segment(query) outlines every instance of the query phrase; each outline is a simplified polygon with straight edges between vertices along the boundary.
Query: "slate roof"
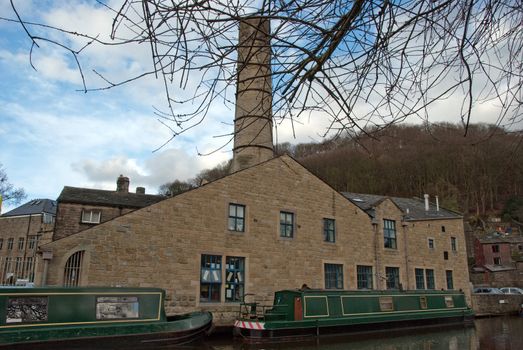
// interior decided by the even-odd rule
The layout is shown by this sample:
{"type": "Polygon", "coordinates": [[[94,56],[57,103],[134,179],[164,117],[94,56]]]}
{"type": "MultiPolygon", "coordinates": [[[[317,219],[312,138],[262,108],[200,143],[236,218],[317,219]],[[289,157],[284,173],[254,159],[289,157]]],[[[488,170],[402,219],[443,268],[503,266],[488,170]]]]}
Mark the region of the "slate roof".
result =
{"type": "Polygon", "coordinates": [[[478,241],[483,244],[506,243],[512,244],[523,243],[523,236],[519,234],[511,234],[507,235],[496,232],[492,232],[494,233],[490,233],[485,236],[478,238],[478,241]]]}
{"type": "Polygon", "coordinates": [[[1,215],[1,217],[21,216],[35,214],[47,213],[52,215],[56,215],[56,201],[49,199],[34,199],[12,210],[1,215]]]}
{"type": "Polygon", "coordinates": [[[140,194],[128,192],[121,192],[95,189],[81,188],[65,186],[58,198],[57,201],[61,203],[69,203],[95,205],[99,205],[116,207],[139,208],[145,207],[158,202],[166,198],[166,197],[159,195],[140,194]]]}
{"type": "Polygon", "coordinates": [[[445,209],[440,206],[439,210],[436,210],[436,203],[429,203],[429,210],[425,211],[425,206],[424,199],[416,198],[388,197],[388,196],[368,194],[363,194],[348,192],[341,192],[341,194],[367,213],[367,214],[373,218],[375,217],[375,212],[373,208],[385,199],[389,199],[398,206],[403,213],[405,221],[429,220],[434,219],[458,219],[462,218],[462,215],[452,211],[445,209]]]}

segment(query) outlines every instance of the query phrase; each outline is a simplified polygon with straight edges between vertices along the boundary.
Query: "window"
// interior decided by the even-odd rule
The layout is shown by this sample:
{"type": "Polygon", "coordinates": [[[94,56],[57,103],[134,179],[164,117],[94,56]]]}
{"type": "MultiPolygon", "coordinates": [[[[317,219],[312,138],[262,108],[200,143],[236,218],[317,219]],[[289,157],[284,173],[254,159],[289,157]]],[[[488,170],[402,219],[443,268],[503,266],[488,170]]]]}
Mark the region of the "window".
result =
{"type": "Polygon", "coordinates": [[[499,245],[492,245],[492,252],[495,253],[499,253],[499,245]]]}
{"type": "Polygon", "coordinates": [[[42,220],[43,223],[46,224],[52,224],[54,221],[54,216],[48,213],[43,213],[42,220]]]}
{"type": "Polygon", "coordinates": [[[18,250],[23,250],[24,248],[24,238],[22,237],[20,237],[18,243],[18,250]]]}
{"type": "Polygon", "coordinates": [[[238,204],[233,204],[229,204],[229,208],[228,229],[231,231],[244,232],[245,228],[245,206],[238,204]]]}
{"type": "Polygon", "coordinates": [[[454,306],[454,302],[452,296],[445,296],[445,303],[447,308],[453,308],[454,306]]]}
{"type": "Polygon", "coordinates": [[[455,237],[451,237],[451,250],[454,252],[458,251],[457,250],[457,241],[455,237]]]}
{"type": "Polygon", "coordinates": [[[427,309],[427,300],[426,296],[421,296],[420,299],[420,308],[423,309],[427,309]]]}
{"type": "Polygon", "coordinates": [[[428,248],[430,249],[434,249],[434,239],[429,238],[428,241],[428,248]]]}
{"type": "Polygon", "coordinates": [[[221,302],[221,283],[222,279],[221,272],[222,257],[217,255],[201,255],[201,272],[200,295],[200,301],[205,302],[221,302]]]}
{"type": "Polygon", "coordinates": [[[424,271],[425,270],[416,268],[415,271],[416,289],[425,289],[425,280],[424,271]]]}
{"type": "Polygon", "coordinates": [[[8,250],[12,250],[13,249],[14,239],[15,238],[10,238],[8,239],[7,248],[8,250]]]}
{"type": "Polygon", "coordinates": [[[446,270],[446,277],[447,285],[447,289],[450,290],[454,289],[453,282],[453,274],[452,270],[446,270]]]}
{"type": "Polygon", "coordinates": [[[34,282],[34,266],[33,257],[27,257],[26,261],[27,277],[28,278],[30,282],[34,282]]]}
{"type": "Polygon", "coordinates": [[[243,301],[245,292],[244,291],[245,279],[244,281],[245,271],[245,258],[241,257],[226,257],[226,279],[225,300],[228,302],[239,302],[243,301]]]}
{"type": "Polygon", "coordinates": [[[28,241],[28,249],[32,250],[36,248],[37,246],[38,241],[39,237],[37,236],[29,236],[28,241]]]}
{"type": "Polygon", "coordinates": [[[325,289],[343,289],[343,265],[339,264],[324,264],[325,274],[325,289]]]}
{"type": "Polygon", "coordinates": [[[383,311],[392,311],[394,310],[393,303],[393,298],[389,296],[387,297],[381,297],[379,298],[380,310],[383,311]]]}
{"type": "Polygon", "coordinates": [[[358,265],[357,268],[357,288],[360,289],[373,289],[372,266],[364,266],[358,265]]]}
{"type": "Polygon", "coordinates": [[[399,289],[399,268],[397,267],[386,267],[386,274],[387,282],[386,280],[387,289],[399,289]]]}
{"type": "Polygon", "coordinates": [[[138,297],[134,296],[100,296],[96,298],[96,319],[99,320],[124,319],[128,319],[139,318],[139,304],[138,297]]]}
{"type": "Polygon", "coordinates": [[[48,297],[30,296],[23,296],[21,297],[10,297],[7,299],[6,312],[6,324],[21,323],[32,323],[46,321],[48,320],[48,297]]]}
{"type": "Polygon", "coordinates": [[[430,269],[426,269],[425,271],[426,275],[426,281],[427,289],[435,289],[434,270],[430,269]]]}
{"type": "Polygon", "coordinates": [[[280,214],[280,236],[283,237],[292,238],[293,236],[294,224],[294,215],[293,213],[281,211],[280,214]]]}
{"type": "Polygon", "coordinates": [[[81,271],[82,264],[84,253],[84,251],[78,251],[69,257],[65,265],[64,272],[64,286],[69,287],[78,286],[80,285],[81,271]]]}
{"type": "Polygon", "coordinates": [[[441,226],[441,232],[443,232],[444,234],[445,230],[445,226],[441,226]]]}
{"type": "Polygon", "coordinates": [[[324,218],[323,221],[323,227],[324,241],[329,242],[335,242],[335,220],[333,219],[324,218]]]}
{"type": "Polygon", "coordinates": [[[493,258],[494,264],[495,265],[501,265],[501,258],[497,257],[495,257],[493,258]]]}
{"type": "Polygon", "coordinates": [[[395,249],[397,248],[396,239],[396,234],[395,221],[391,220],[384,219],[384,247],[387,248],[395,249]]]}
{"type": "Polygon", "coordinates": [[[89,223],[96,224],[100,223],[101,219],[101,211],[89,210],[83,210],[82,213],[81,222],[84,223],[89,223]]]}
{"type": "Polygon", "coordinates": [[[0,249],[4,248],[3,247],[3,238],[0,238],[0,249]]]}
{"type": "Polygon", "coordinates": [[[444,260],[448,260],[448,252],[446,251],[445,250],[443,256],[444,254],[444,260]]]}

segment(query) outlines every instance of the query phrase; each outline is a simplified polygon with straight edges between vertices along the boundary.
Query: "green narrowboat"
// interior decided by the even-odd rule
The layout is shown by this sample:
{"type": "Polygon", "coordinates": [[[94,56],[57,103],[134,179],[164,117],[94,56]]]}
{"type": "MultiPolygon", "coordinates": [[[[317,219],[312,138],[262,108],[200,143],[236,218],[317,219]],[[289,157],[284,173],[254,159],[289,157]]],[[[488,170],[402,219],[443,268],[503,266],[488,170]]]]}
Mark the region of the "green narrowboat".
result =
{"type": "Polygon", "coordinates": [[[293,340],[305,337],[339,333],[365,332],[375,330],[381,331],[395,328],[457,323],[466,324],[473,321],[473,311],[467,306],[464,293],[456,291],[358,291],[302,289],[298,290],[283,290],[275,293],[273,306],[268,309],[255,303],[242,303],[239,316],[234,325],[234,332],[250,342],[293,340]]]}
{"type": "Polygon", "coordinates": [[[164,309],[165,291],[157,288],[81,287],[68,288],[54,287],[43,288],[0,288],[0,347],[29,346],[33,349],[42,346],[46,348],[63,348],[94,346],[94,348],[123,348],[137,345],[142,348],[148,345],[155,346],[169,344],[184,344],[202,337],[210,330],[212,323],[212,314],[207,312],[197,312],[176,316],[166,316],[164,309]]]}

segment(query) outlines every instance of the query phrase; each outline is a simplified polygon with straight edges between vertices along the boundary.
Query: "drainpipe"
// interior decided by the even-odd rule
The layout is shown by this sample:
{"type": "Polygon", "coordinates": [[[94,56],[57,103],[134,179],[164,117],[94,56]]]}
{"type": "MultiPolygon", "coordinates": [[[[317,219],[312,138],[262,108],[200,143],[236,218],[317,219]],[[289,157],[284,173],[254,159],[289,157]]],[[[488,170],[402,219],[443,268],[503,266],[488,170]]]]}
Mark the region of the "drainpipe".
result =
{"type": "Polygon", "coordinates": [[[371,222],[372,222],[372,228],[373,226],[375,245],[374,244],[375,252],[375,257],[376,269],[375,273],[376,277],[376,288],[377,290],[381,290],[380,266],[379,249],[379,245],[380,239],[378,229],[378,222],[374,217],[371,222]]]}
{"type": "Polygon", "coordinates": [[[42,272],[41,282],[41,286],[45,286],[47,285],[47,281],[48,269],[49,261],[52,260],[53,256],[53,253],[49,251],[45,251],[43,252],[42,253],[42,258],[44,262],[43,273],[42,272]]]}
{"type": "MultiPolygon", "coordinates": [[[[404,244],[405,264],[406,286],[406,290],[411,289],[409,278],[410,274],[409,267],[408,244],[407,234],[408,230],[408,223],[406,222],[402,222],[403,233],[404,239],[404,244]]],[[[401,275],[400,273],[400,277],[401,279],[401,275]]]]}

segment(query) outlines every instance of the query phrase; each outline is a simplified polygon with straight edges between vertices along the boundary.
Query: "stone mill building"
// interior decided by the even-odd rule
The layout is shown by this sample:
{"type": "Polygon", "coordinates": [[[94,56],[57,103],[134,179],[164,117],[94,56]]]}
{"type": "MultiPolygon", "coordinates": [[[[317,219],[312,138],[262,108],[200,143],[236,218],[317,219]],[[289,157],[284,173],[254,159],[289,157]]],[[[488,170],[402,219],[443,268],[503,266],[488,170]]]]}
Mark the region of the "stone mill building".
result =
{"type": "Polygon", "coordinates": [[[199,309],[212,311],[217,325],[231,325],[242,298],[270,303],[276,290],[287,288],[298,288],[304,284],[312,288],[373,289],[462,289],[469,293],[465,243],[461,216],[422,200],[404,200],[382,196],[374,197],[338,192],[310,172],[294,159],[286,155],[274,157],[272,139],[269,22],[259,18],[248,18],[240,24],[240,39],[233,167],[232,174],[184,193],[142,207],[76,233],[65,235],[43,246],[38,268],[48,285],[67,285],[154,286],[167,290],[166,308],[169,315],[199,309]]]}

